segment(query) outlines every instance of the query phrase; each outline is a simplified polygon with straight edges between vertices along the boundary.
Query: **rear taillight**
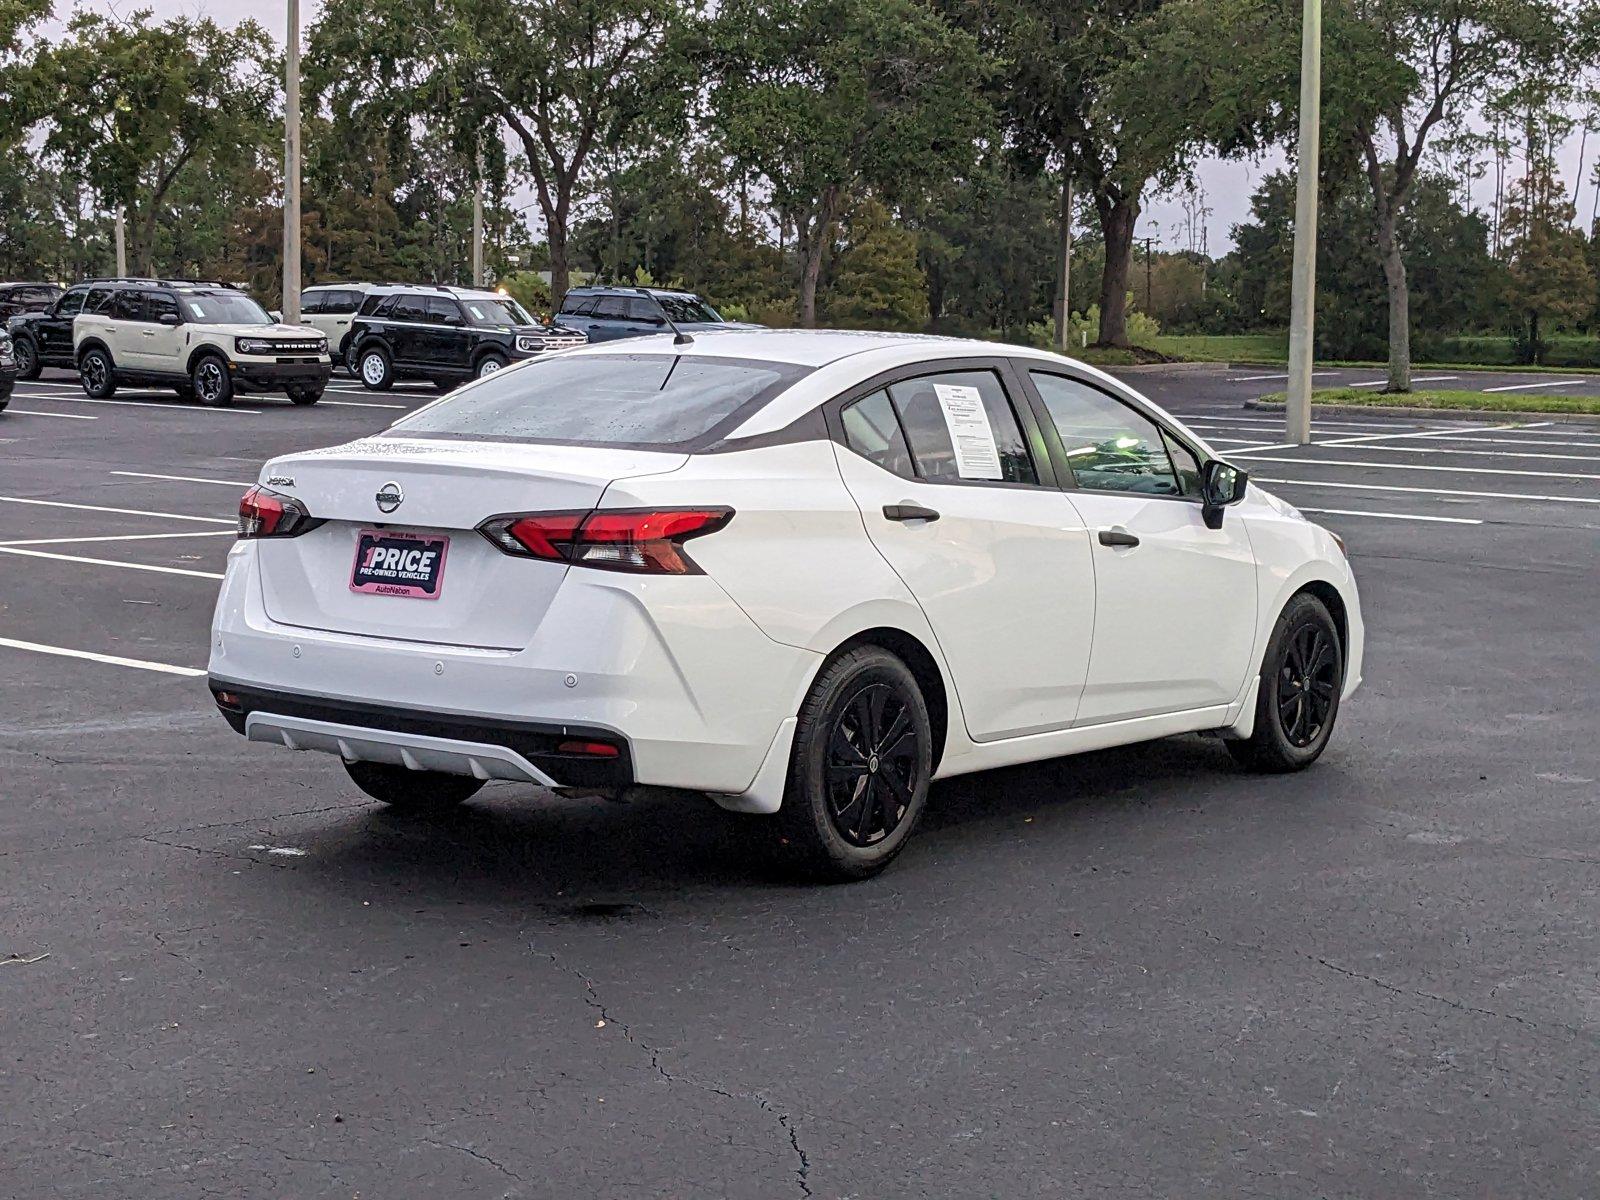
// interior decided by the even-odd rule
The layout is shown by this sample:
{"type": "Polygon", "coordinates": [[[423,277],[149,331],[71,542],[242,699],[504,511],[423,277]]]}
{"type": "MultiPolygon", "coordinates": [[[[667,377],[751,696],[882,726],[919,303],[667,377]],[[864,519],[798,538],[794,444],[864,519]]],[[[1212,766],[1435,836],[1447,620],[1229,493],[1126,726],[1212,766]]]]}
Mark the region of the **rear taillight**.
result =
{"type": "Polygon", "coordinates": [[[324,521],[312,517],[300,500],[256,485],[247,491],[241,499],[238,512],[239,526],[238,536],[242,539],[295,536],[321,525],[324,521]]]}
{"type": "Polygon", "coordinates": [[[660,574],[697,574],[702,572],[682,550],[682,542],[722,529],[735,514],[727,507],[628,510],[624,509],[502,515],[488,519],[477,530],[507,554],[612,570],[660,574]]]}

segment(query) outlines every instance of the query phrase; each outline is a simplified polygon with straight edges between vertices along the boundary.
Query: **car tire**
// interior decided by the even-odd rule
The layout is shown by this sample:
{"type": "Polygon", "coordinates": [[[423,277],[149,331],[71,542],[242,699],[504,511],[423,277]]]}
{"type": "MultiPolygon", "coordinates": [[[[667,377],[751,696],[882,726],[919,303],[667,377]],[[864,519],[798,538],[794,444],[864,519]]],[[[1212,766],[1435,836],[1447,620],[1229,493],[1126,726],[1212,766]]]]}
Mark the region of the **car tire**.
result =
{"type": "Polygon", "coordinates": [[[877,646],[863,646],[848,651],[824,667],[799,712],[785,797],[777,815],[782,857],[795,869],[813,880],[837,882],[865,879],[879,872],[897,855],[911,835],[924,810],[933,763],[932,727],[925,699],[911,671],[900,658],[877,646]]]}
{"type": "Polygon", "coordinates": [[[1224,744],[1238,763],[1257,772],[1281,773],[1305,769],[1318,759],[1326,747],[1338,715],[1344,680],[1344,654],[1337,627],[1324,603],[1308,593],[1299,593],[1290,600],[1275,624],[1261,671],[1252,736],[1228,741],[1224,744]]]}
{"type": "Polygon", "coordinates": [[[315,405],[323,397],[325,388],[319,385],[295,385],[286,389],[287,396],[296,406],[306,406],[315,405]]]}
{"type": "Polygon", "coordinates": [[[497,372],[507,366],[508,360],[502,355],[495,353],[489,353],[480,358],[474,368],[474,379],[481,379],[497,372]]]}
{"type": "Polygon", "coordinates": [[[37,346],[31,337],[21,336],[14,340],[14,350],[17,366],[17,379],[24,381],[32,381],[38,379],[42,371],[42,364],[37,346]]]}
{"type": "Polygon", "coordinates": [[[367,795],[388,805],[397,811],[422,814],[448,811],[473,796],[482,786],[483,781],[467,776],[428,771],[417,771],[398,765],[348,760],[343,764],[352,781],[367,795]]]}
{"type": "Polygon", "coordinates": [[[369,347],[361,350],[358,355],[357,376],[369,391],[389,391],[394,385],[394,373],[391,360],[387,352],[380,347],[369,347]]]}
{"type": "Polygon", "coordinates": [[[217,354],[206,354],[194,363],[190,376],[190,385],[194,398],[207,407],[226,407],[232,404],[234,396],[233,382],[226,362],[217,354]]]}
{"type": "Polygon", "coordinates": [[[94,399],[107,399],[116,392],[116,384],[114,366],[108,352],[96,346],[87,351],[79,360],[80,381],[86,395],[94,399]]]}

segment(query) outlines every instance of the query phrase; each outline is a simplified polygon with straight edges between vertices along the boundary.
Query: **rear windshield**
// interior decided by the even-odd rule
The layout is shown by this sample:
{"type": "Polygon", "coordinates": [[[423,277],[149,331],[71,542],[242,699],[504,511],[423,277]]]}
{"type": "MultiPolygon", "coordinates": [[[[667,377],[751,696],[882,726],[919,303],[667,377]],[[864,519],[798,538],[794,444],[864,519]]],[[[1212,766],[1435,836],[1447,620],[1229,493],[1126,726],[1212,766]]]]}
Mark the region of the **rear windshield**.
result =
{"type": "Polygon", "coordinates": [[[534,360],[511,370],[503,371],[398,421],[392,428],[397,433],[489,440],[674,449],[689,449],[727,432],[809,371],[807,367],[750,360],[691,356],[582,354],[534,360]]]}

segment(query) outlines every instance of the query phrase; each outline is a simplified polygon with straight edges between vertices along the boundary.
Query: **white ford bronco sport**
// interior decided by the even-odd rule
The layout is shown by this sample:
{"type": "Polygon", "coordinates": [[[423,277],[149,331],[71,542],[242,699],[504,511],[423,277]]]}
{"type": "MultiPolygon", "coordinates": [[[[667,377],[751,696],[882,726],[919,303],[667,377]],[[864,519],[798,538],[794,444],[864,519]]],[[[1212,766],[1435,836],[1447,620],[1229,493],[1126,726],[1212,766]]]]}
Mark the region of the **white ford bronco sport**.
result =
{"type": "Polygon", "coordinates": [[[103,294],[93,312],[87,303],[73,324],[74,357],[86,395],[99,399],[110,397],[121,384],[170,387],[209,406],[230,405],[236,393],[283,392],[297,405],[312,405],[321,398],[332,370],[325,336],[311,327],[281,325],[245,293],[222,285],[180,281],[132,280],[118,282],[103,294]]]}

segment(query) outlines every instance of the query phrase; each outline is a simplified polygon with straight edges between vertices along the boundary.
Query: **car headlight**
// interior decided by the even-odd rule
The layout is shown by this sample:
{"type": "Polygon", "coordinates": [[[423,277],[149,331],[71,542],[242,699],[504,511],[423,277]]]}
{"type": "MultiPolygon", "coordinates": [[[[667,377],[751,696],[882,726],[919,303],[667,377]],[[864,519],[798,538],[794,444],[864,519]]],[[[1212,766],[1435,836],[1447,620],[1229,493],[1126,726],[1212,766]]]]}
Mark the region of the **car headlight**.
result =
{"type": "Polygon", "coordinates": [[[519,352],[526,353],[537,353],[543,349],[544,343],[542,338],[530,335],[519,335],[516,340],[516,347],[519,352]]]}
{"type": "Polygon", "coordinates": [[[317,354],[324,354],[328,353],[328,348],[329,344],[327,338],[322,338],[317,340],[317,354]]]}
{"type": "Polygon", "coordinates": [[[237,353],[247,355],[269,355],[275,352],[274,344],[264,339],[239,337],[235,339],[235,348],[237,353]]]}

